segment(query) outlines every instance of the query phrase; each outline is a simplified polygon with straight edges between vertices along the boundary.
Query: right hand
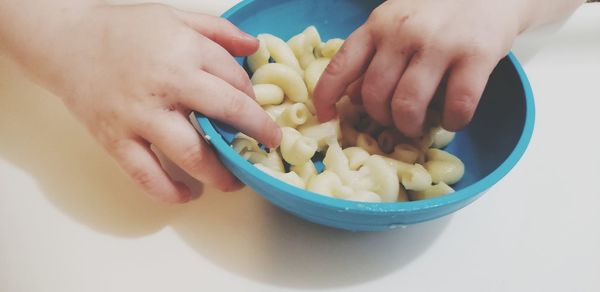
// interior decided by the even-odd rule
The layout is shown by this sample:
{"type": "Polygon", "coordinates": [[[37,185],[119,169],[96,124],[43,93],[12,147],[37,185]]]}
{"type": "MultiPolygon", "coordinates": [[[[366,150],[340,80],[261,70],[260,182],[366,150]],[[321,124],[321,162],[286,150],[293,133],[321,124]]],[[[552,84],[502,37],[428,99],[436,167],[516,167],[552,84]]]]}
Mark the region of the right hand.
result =
{"type": "Polygon", "coordinates": [[[25,66],[49,88],[64,99],[66,106],[77,116],[139,186],[152,197],[164,202],[186,202],[192,198],[189,189],[181,183],[173,181],[162,168],[149,145],[153,144],[171,160],[194,178],[214,186],[223,191],[231,191],[241,188],[241,183],[224,168],[211,149],[194,130],[186,117],[193,110],[231,125],[269,147],[278,146],[281,136],[280,129],[253,99],[253,90],[247,74],[230,55],[246,56],[258,49],[258,40],[242,32],[229,22],[217,17],[180,11],[167,6],[155,5],[117,6],[101,5],[93,8],[75,25],[70,25],[55,33],[49,47],[40,49],[34,66],[25,66]]]}

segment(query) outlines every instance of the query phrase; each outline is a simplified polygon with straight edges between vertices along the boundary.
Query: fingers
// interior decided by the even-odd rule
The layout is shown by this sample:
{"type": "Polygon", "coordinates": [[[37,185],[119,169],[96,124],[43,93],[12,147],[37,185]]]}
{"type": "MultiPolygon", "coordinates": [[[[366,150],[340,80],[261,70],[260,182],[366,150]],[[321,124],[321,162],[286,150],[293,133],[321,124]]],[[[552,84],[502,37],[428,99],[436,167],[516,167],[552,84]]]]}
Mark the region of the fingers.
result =
{"type": "Polygon", "coordinates": [[[176,10],[176,13],[182,21],[191,28],[225,48],[231,55],[238,56],[246,56],[254,53],[258,49],[259,43],[257,39],[243,32],[229,21],[219,17],[197,13],[188,12],[176,10]]]}
{"type": "Polygon", "coordinates": [[[404,54],[399,54],[389,49],[382,48],[378,51],[367,69],[362,87],[362,98],[365,109],[370,116],[376,121],[382,125],[392,125],[392,118],[390,104],[392,97],[400,79],[406,67],[409,57],[404,54]]]}
{"type": "Polygon", "coordinates": [[[356,105],[361,105],[362,103],[362,96],[361,92],[362,86],[364,80],[364,76],[361,76],[359,79],[350,84],[347,90],[347,94],[349,97],[352,103],[356,105]]]}
{"type": "Polygon", "coordinates": [[[212,185],[222,191],[233,191],[242,187],[241,183],[231,174],[224,167],[210,148],[198,135],[185,117],[176,111],[170,112],[163,111],[153,116],[153,119],[147,123],[139,123],[135,129],[140,135],[153,144],[167,157],[182,169],[194,178],[207,184],[212,185]]]}
{"type": "Polygon", "coordinates": [[[158,201],[169,203],[183,203],[191,200],[191,194],[188,188],[182,183],[173,181],[162,168],[157,158],[147,143],[141,141],[130,139],[126,139],[108,147],[107,148],[110,154],[115,158],[122,168],[133,180],[137,184],[152,198],[158,201]]]}
{"type": "Polygon", "coordinates": [[[472,119],[490,76],[498,61],[490,58],[476,57],[472,57],[463,59],[455,64],[450,70],[442,119],[442,126],[449,131],[458,131],[467,125],[472,119]]]}
{"type": "Polygon", "coordinates": [[[268,147],[273,148],[279,145],[281,137],[281,132],[279,127],[252,98],[217,77],[204,72],[199,72],[182,86],[182,91],[181,102],[187,107],[200,112],[209,117],[228,124],[242,132],[256,139],[268,147]]]}
{"type": "Polygon", "coordinates": [[[324,122],[330,120],[336,116],[335,104],[343,95],[349,85],[360,77],[364,72],[374,53],[374,45],[367,29],[363,26],[357,30],[347,39],[342,47],[332,60],[321,77],[313,96],[316,110],[320,121],[324,122]]]}
{"type": "Polygon", "coordinates": [[[208,40],[203,44],[204,48],[202,52],[204,61],[202,64],[201,69],[225,81],[243,92],[254,99],[254,92],[252,88],[252,84],[247,73],[229,54],[216,44],[208,40]]]}
{"type": "Polygon", "coordinates": [[[421,51],[421,53],[416,53],[411,60],[396,89],[391,103],[391,107],[394,124],[402,133],[410,137],[421,136],[427,108],[447,68],[448,61],[441,58],[441,54],[438,52],[421,51]]]}

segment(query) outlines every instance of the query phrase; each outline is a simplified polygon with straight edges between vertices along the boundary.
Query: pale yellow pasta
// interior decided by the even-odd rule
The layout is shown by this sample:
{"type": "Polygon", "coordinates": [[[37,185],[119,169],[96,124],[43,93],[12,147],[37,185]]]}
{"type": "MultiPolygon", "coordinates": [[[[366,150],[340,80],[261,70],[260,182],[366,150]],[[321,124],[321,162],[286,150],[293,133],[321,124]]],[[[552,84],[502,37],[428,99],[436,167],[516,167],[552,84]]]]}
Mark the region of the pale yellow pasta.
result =
{"type": "Polygon", "coordinates": [[[279,180],[296,187],[303,189],[305,189],[306,185],[306,183],[294,172],[290,172],[286,173],[280,172],[275,171],[259,163],[260,164],[255,164],[255,167],[267,174],[279,180]]]}
{"type": "Polygon", "coordinates": [[[402,172],[401,179],[403,185],[407,190],[418,191],[423,191],[430,187],[432,183],[432,178],[428,171],[420,164],[416,164],[402,172]]]}
{"type": "Polygon", "coordinates": [[[432,142],[432,147],[435,148],[440,149],[445,147],[449,144],[454,140],[456,134],[455,132],[451,132],[446,130],[441,127],[437,127],[432,130],[431,134],[433,143],[432,142]]]}
{"type": "Polygon", "coordinates": [[[433,185],[429,187],[423,191],[417,192],[412,192],[410,197],[414,200],[422,200],[434,198],[439,197],[443,195],[449,194],[454,192],[454,189],[446,184],[442,182],[441,183],[434,185],[433,185]]]}
{"type": "Polygon", "coordinates": [[[374,187],[370,190],[380,196],[383,202],[392,202],[397,201],[400,194],[400,185],[399,179],[394,168],[392,168],[381,156],[373,155],[366,160],[363,166],[369,168],[370,172],[370,178],[373,182],[374,187]]]}
{"type": "Polygon", "coordinates": [[[269,51],[267,47],[266,41],[262,39],[259,39],[259,45],[260,43],[258,50],[247,58],[247,62],[251,72],[253,73],[255,72],[261,67],[269,63],[269,60],[271,56],[269,51]]]}
{"type": "Polygon", "coordinates": [[[313,162],[309,161],[304,164],[299,166],[291,166],[290,170],[296,173],[307,183],[310,179],[318,174],[317,170],[313,162]]]}
{"type": "Polygon", "coordinates": [[[390,157],[403,162],[412,164],[416,163],[420,156],[422,152],[418,148],[412,145],[408,144],[397,144],[394,148],[392,153],[389,155],[390,157]]]}
{"type": "Polygon", "coordinates": [[[299,132],[304,136],[316,140],[319,151],[323,150],[331,139],[336,139],[336,140],[341,138],[341,131],[339,121],[338,119],[334,119],[324,123],[307,123],[303,125],[298,128],[299,132]]]}
{"type": "Polygon", "coordinates": [[[313,26],[307,28],[304,32],[295,36],[291,38],[288,42],[289,47],[291,48],[299,62],[302,69],[306,69],[309,65],[311,63],[316,59],[314,53],[315,48],[321,44],[320,36],[318,32],[313,26]]]}
{"type": "Polygon", "coordinates": [[[266,106],[263,108],[268,115],[275,121],[277,121],[277,120],[286,109],[292,105],[292,103],[288,102],[284,102],[283,104],[277,105],[266,106]]]}
{"type": "Polygon", "coordinates": [[[365,190],[360,190],[356,191],[352,188],[347,186],[343,186],[334,190],[334,196],[341,199],[352,201],[377,203],[382,201],[380,196],[373,192],[365,190]]]}
{"type": "Polygon", "coordinates": [[[330,40],[321,45],[319,49],[319,53],[322,57],[329,58],[333,58],[337,53],[342,46],[345,40],[341,39],[330,39],[330,40]]]}
{"type": "Polygon", "coordinates": [[[344,147],[350,147],[356,145],[357,140],[359,133],[351,125],[344,121],[340,123],[341,137],[342,137],[341,142],[344,147]]]}
{"type": "Polygon", "coordinates": [[[454,184],[460,180],[464,176],[465,168],[463,162],[455,156],[445,151],[437,149],[429,149],[426,153],[427,162],[424,165],[427,170],[430,174],[434,183],[438,183],[443,182],[450,185],[454,184]]]}
{"type": "Polygon", "coordinates": [[[359,147],[350,147],[343,150],[343,152],[348,160],[348,165],[350,170],[357,170],[364,165],[365,161],[370,157],[370,154],[365,150],[359,147]]]}
{"type": "Polygon", "coordinates": [[[300,74],[303,72],[303,71],[294,53],[287,43],[281,39],[273,35],[269,34],[260,34],[257,38],[264,41],[269,51],[271,57],[276,63],[281,64],[288,66],[300,74]]]}
{"type": "Polygon", "coordinates": [[[284,93],[282,89],[278,86],[273,84],[258,84],[253,86],[254,91],[257,103],[262,106],[274,105],[278,105],[282,103],[284,99],[284,93]]]}
{"type": "Polygon", "coordinates": [[[256,140],[241,134],[232,142],[232,147],[245,158],[270,175],[290,184],[325,196],[360,202],[402,202],[411,199],[418,200],[431,198],[447,194],[454,191],[449,185],[457,182],[464,174],[464,165],[457,157],[438,149],[447,146],[456,134],[445,130],[440,125],[440,113],[429,109],[425,123],[430,132],[420,138],[410,139],[403,136],[395,129],[382,126],[368,116],[362,106],[353,104],[348,96],[343,96],[336,105],[338,118],[322,124],[317,118],[312,96],[321,76],[331,60],[343,45],[344,40],[332,39],[324,43],[315,27],[311,26],[286,42],[270,34],[259,35],[260,46],[257,52],[248,58],[248,64],[253,74],[251,79],[257,102],[282,129],[282,138],[280,147],[269,152],[262,150],[256,140]],[[317,151],[326,151],[323,161],[325,170],[319,174],[315,165],[311,160],[317,151]],[[290,171],[286,173],[283,161],[290,163],[290,171]],[[271,58],[277,63],[269,63],[271,58]]]}
{"type": "Polygon", "coordinates": [[[296,103],[289,106],[278,116],[276,120],[277,124],[281,127],[290,127],[294,128],[307,122],[308,118],[312,115],[304,103],[296,103]]]}
{"type": "Polygon", "coordinates": [[[325,170],[320,174],[311,178],[308,182],[306,186],[307,190],[315,193],[330,197],[334,197],[335,191],[343,186],[343,185],[341,180],[337,174],[329,170],[325,170]]]}
{"type": "Polygon", "coordinates": [[[319,58],[311,63],[306,69],[304,73],[304,80],[309,93],[310,93],[311,97],[317,84],[321,76],[328,65],[331,59],[323,58],[319,58]]]}
{"type": "Polygon", "coordinates": [[[277,150],[271,149],[269,153],[267,153],[266,157],[264,160],[257,162],[264,166],[274,171],[281,172],[285,172],[284,163],[283,165],[283,160],[280,154],[277,150]]]}
{"type": "Polygon", "coordinates": [[[385,155],[378,145],[377,141],[374,139],[369,135],[365,133],[359,133],[356,140],[356,146],[360,147],[364,149],[368,152],[373,155],[385,155]]]}
{"type": "Polygon", "coordinates": [[[311,99],[310,99],[306,101],[305,104],[310,112],[311,112],[312,115],[316,115],[316,109],[314,103],[311,99]]]}
{"type": "Polygon", "coordinates": [[[262,66],[256,71],[252,77],[252,84],[273,84],[279,86],[290,100],[294,102],[308,102],[308,91],[301,75],[289,67],[285,65],[275,63],[271,63],[262,66]]]}
{"type": "Polygon", "coordinates": [[[267,158],[267,153],[260,148],[256,140],[245,135],[240,133],[235,138],[231,145],[234,150],[247,160],[253,163],[259,163],[267,158]]]}
{"type": "Polygon", "coordinates": [[[283,157],[290,165],[302,165],[309,161],[313,157],[317,150],[317,142],[311,138],[302,136],[295,128],[285,127],[281,129],[282,131],[282,136],[280,149],[283,157]]]}
{"type": "Polygon", "coordinates": [[[389,165],[396,170],[396,173],[399,178],[401,178],[404,172],[413,167],[413,164],[406,163],[392,158],[387,157],[383,157],[383,158],[388,164],[389,165]]]}

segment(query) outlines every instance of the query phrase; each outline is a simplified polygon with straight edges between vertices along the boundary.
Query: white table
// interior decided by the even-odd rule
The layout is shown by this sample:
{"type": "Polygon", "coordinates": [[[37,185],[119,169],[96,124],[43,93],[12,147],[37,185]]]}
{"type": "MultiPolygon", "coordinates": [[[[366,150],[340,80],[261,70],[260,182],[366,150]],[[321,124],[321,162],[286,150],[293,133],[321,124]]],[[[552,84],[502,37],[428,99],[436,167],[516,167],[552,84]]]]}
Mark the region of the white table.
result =
{"type": "MultiPolygon", "coordinates": [[[[474,204],[445,219],[387,233],[355,234],[333,230],[307,223],[278,210],[249,190],[226,195],[207,188],[201,199],[185,206],[165,207],[148,201],[65,110],[57,99],[28,81],[5,59],[0,59],[0,291],[224,291],[338,290],[359,291],[533,291],[600,291],[600,137],[597,133],[600,119],[600,4],[590,4],[577,12],[563,27],[556,26],[522,37],[516,42],[515,53],[522,59],[535,92],[538,112],[535,134],[530,147],[523,159],[507,177],[474,204]]],[[[170,1],[181,7],[219,14],[237,1],[181,1],[170,1]]]]}

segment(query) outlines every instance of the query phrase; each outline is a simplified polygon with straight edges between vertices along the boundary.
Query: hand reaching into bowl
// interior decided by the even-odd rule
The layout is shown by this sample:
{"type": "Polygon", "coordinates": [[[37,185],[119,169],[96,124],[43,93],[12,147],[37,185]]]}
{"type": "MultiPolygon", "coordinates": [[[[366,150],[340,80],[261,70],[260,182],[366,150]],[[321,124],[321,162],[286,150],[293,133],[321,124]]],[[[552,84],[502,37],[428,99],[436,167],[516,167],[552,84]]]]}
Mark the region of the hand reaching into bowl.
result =
{"type": "Polygon", "coordinates": [[[230,55],[250,55],[258,48],[258,41],[222,18],[185,12],[161,5],[113,6],[94,1],[67,0],[55,1],[29,0],[0,1],[0,46],[20,63],[37,80],[62,98],[69,109],[118,162],[123,169],[152,197],[165,202],[184,202],[191,199],[190,191],[181,183],[173,181],[165,172],[150,147],[152,143],[170,159],[193,177],[225,191],[232,191],[241,187],[240,182],[224,168],[212,151],[199,136],[186,118],[193,109],[213,118],[228,123],[269,146],[277,146],[281,131],[253,99],[251,83],[246,73],[230,55]]]}
{"type": "Polygon", "coordinates": [[[500,60],[508,53],[515,37],[530,27],[571,13],[583,0],[524,1],[472,0],[448,1],[426,0],[422,1],[408,0],[389,0],[373,11],[367,22],[351,35],[326,69],[314,93],[315,106],[321,121],[328,121],[336,115],[334,104],[346,93],[347,88],[351,89],[350,96],[357,102],[361,102],[370,116],[382,125],[394,125],[407,136],[415,137],[422,134],[427,109],[441,82],[445,84],[445,98],[442,111],[442,124],[447,130],[456,131],[467,125],[473,116],[490,74],[500,60]]]}

